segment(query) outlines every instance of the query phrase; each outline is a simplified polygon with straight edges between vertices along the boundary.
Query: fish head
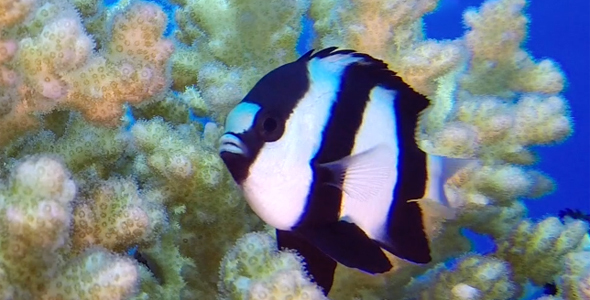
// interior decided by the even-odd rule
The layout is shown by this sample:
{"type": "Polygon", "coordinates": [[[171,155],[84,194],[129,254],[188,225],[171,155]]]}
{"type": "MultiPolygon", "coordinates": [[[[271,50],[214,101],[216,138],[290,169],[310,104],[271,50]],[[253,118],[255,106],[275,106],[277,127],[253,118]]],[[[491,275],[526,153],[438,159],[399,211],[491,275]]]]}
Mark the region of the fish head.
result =
{"type": "MultiPolygon", "coordinates": [[[[262,169],[273,168],[275,157],[280,156],[285,147],[268,147],[269,144],[277,144],[285,145],[284,140],[285,132],[294,109],[299,101],[303,98],[309,87],[307,59],[301,59],[296,61],[282,65],[271,71],[260,79],[236,107],[231,110],[226,119],[225,133],[220,140],[219,154],[236,182],[241,186],[248,178],[253,164],[257,162],[257,167],[262,169]],[[262,157],[264,162],[259,161],[262,157]]],[[[266,173],[271,175],[272,171],[266,173]]]]}
{"type": "Polygon", "coordinates": [[[225,132],[220,139],[219,154],[236,183],[240,186],[251,208],[268,224],[279,229],[288,229],[299,219],[309,188],[312,176],[309,161],[315,145],[319,143],[311,133],[317,131],[309,121],[318,118],[312,109],[313,105],[305,105],[308,109],[301,110],[300,104],[305,101],[315,103],[317,99],[306,98],[310,88],[307,59],[302,59],[281,66],[273,70],[260,79],[239,104],[231,110],[226,119],[225,132]]]}
{"type": "Polygon", "coordinates": [[[303,211],[312,176],[308,160],[303,156],[302,145],[301,138],[301,130],[289,116],[273,110],[266,109],[258,104],[247,102],[242,102],[229,113],[225,126],[226,132],[220,139],[220,145],[219,154],[235,181],[240,187],[249,205],[258,216],[268,224],[278,229],[288,230],[298,222],[303,211]]]}
{"type": "Polygon", "coordinates": [[[231,110],[227,117],[225,125],[225,132],[220,139],[219,154],[235,181],[239,184],[243,183],[247,178],[249,174],[249,168],[258,155],[265,144],[274,142],[278,140],[282,137],[285,130],[285,118],[280,114],[275,111],[265,109],[256,103],[248,102],[242,102],[231,110]]]}

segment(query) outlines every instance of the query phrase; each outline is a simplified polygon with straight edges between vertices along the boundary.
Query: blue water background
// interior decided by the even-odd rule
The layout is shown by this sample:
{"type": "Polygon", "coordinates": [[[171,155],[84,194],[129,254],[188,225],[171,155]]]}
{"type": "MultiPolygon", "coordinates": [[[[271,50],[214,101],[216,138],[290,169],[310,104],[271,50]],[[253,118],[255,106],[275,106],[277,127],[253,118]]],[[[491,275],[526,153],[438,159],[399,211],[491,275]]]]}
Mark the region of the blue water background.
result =
{"type": "MultiPolygon", "coordinates": [[[[564,95],[569,101],[575,126],[575,132],[567,141],[556,146],[546,147],[535,147],[541,160],[534,167],[551,176],[557,182],[557,191],[540,199],[526,201],[530,216],[536,218],[555,213],[564,208],[576,208],[590,213],[590,52],[590,1],[577,0],[544,1],[531,1],[526,11],[530,20],[528,38],[525,45],[527,50],[537,59],[550,58],[558,63],[567,76],[568,82],[564,95]]],[[[481,5],[482,0],[442,0],[436,12],[425,17],[427,37],[440,39],[459,37],[465,29],[461,19],[462,12],[468,7],[481,5]]]]}

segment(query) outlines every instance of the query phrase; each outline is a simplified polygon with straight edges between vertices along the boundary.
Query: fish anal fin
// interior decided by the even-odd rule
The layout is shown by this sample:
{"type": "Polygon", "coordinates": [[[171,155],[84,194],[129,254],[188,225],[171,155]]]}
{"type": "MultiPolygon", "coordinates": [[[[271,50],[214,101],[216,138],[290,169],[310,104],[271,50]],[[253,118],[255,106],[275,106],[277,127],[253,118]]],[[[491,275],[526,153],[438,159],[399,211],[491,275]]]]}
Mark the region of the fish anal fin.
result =
{"type": "Polygon", "coordinates": [[[364,231],[355,224],[340,220],[341,221],[330,223],[317,228],[302,228],[297,230],[324,253],[345,266],[358,269],[371,274],[376,274],[388,272],[393,266],[377,242],[368,237],[364,231]]]}
{"type": "Polygon", "coordinates": [[[303,237],[294,232],[281,230],[276,230],[277,243],[280,250],[285,249],[295,250],[303,259],[306,270],[312,281],[322,288],[325,295],[327,295],[331,289],[333,283],[335,270],[337,265],[336,261],[331,258],[309,242],[303,237]]]}

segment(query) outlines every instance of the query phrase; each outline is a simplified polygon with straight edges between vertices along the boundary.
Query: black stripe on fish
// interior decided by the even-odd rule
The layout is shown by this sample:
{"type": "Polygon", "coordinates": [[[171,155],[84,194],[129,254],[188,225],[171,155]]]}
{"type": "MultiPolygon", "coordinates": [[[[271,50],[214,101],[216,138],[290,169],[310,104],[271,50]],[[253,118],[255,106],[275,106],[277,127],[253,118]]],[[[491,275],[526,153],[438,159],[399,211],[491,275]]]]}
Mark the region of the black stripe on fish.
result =
{"type": "Polygon", "coordinates": [[[310,85],[307,66],[307,62],[300,59],[294,62],[286,64],[277,68],[270,72],[260,79],[242,101],[257,104],[265,110],[279,115],[281,120],[287,120],[292,111],[308,90],[310,85]]]}
{"type": "MultiPolygon", "coordinates": [[[[342,198],[342,190],[324,183],[331,181],[332,172],[327,169],[317,168],[318,165],[336,161],[350,155],[354,146],[355,138],[362,122],[362,117],[372,89],[381,81],[385,80],[384,76],[390,76],[385,71],[387,66],[381,62],[381,64],[374,66],[352,63],[343,70],[336,100],[330,111],[329,118],[322,134],[321,146],[310,164],[314,168],[312,181],[305,211],[296,227],[314,226],[318,224],[324,224],[328,222],[337,222],[339,218],[342,198]]],[[[343,54],[350,54],[346,52],[332,51],[336,48],[327,48],[310,57],[321,59],[330,55],[343,54]]]]}
{"type": "MultiPolygon", "coordinates": [[[[396,91],[394,106],[399,153],[397,167],[398,178],[394,190],[386,227],[389,240],[385,243],[380,242],[381,246],[396,256],[418,263],[426,263],[431,260],[429,244],[425,234],[424,229],[421,209],[416,202],[407,202],[411,200],[421,199],[425,195],[427,179],[427,155],[418,146],[415,139],[416,129],[421,112],[428,107],[429,101],[425,96],[415,91],[408,85],[393,71],[389,70],[387,64],[366,54],[358,53],[351,50],[336,50],[336,48],[327,48],[311,56],[324,58],[331,55],[344,54],[349,54],[354,57],[362,57],[362,61],[352,64],[348,69],[352,69],[357,65],[359,76],[373,79],[371,89],[371,82],[363,88],[369,88],[368,93],[361,87],[353,85],[362,83],[364,78],[357,82],[353,82],[351,86],[355,93],[362,93],[362,103],[364,107],[369,99],[368,95],[373,87],[379,86],[386,89],[396,91]]],[[[363,111],[359,110],[357,114],[343,115],[343,119],[340,124],[345,123],[351,115],[355,121],[362,119],[363,111]]],[[[351,76],[345,71],[344,78],[351,76]]],[[[348,141],[347,137],[343,140],[348,141]]]]}
{"type": "Polygon", "coordinates": [[[420,199],[424,197],[426,190],[427,176],[427,154],[418,147],[415,137],[416,128],[420,114],[428,105],[426,97],[418,93],[396,76],[394,81],[390,81],[387,88],[397,91],[395,103],[396,123],[399,153],[397,166],[398,178],[393,193],[393,203],[390,207],[387,226],[388,242],[382,245],[386,250],[399,257],[418,263],[426,263],[431,260],[429,244],[424,229],[421,209],[417,203],[407,201],[420,199]]]}
{"type": "MultiPolygon", "coordinates": [[[[347,225],[338,220],[342,198],[342,190],[323,183],[333,181],[331,171],[316,167],[319,165],[339,160],[351,154],[371,91],[378,86],[396,92],[394,109],[399,147],[398,168],[398,180],[392,193],[392,201],[386,225],[387,241],[373,241],[397,256],[416,262],[423,263],[430,261],[430,252],[422,221],[421,211],[417,204],[407,200],[420,199],[425,193],[427,174],[426,154],[419,149],[415,141],[415,131],[420,112],[428,106],[428,99],[414,91],[382,61],[375,59],[368,55],[347,50],[338,50],[330,47],[308,57],[319,59],[338,54],[362,58],[360,61],[352,63],[343,70],[337,100],[332,108],[329,120],[323,133],[320,149],[310,164],[315,168],[305,211],[295,229],[301,232],[327,224],[335,229],[326,233],[341,232],[345,227],[358,242],[346,244],[347,252],[340,249],[329,249],[330,245],[323,244],[322,250],[335,259],[374,274],[376,270],[387,271],[391,266],[386,259],[381,260],[381,267],[375,265],[379,260],[372,262],[371,266],[363,268],[362,264],[352,261],[355,253],[363,252],[356,247],[370,247],[369,244],[360,242],[364,237],[358,235],[358,227],[347,225]]],[[[345,241],[332,239],[335,247],[345,246],[345,241]]],[[[323,238],[314,237],[315,241],[323,238]]]]}
{"type": "Polygon", "coordinates": [[[310,51],[303,56],[309,56],[309,58],[307,59],[319,58],[319,59],[334,55],[341,55],[350,54],[353,56],[362,56],[362,54],[361,53],[357,53],[353,50],[349,49],[340,49],[339,51],[337,47],[328,47],[312,54],[313,50],[310,51]]]}
{"type": "MultiPolygon", "coordinates": [[[[391,80],[393,73],[388,70],[386,64],[377,60],[368,60],[368,56],[361,54],[345,51],[341,52],[328,49],[319,52],[315,57],[324,57],[335,54],[346,54],[364,58],[360,62],[348,64],[343,71],[335,103],[331,109],[327,123],[322,135],[321,146],[311,162],[313,177],[305,209],[300,220],[293,230],[307,239],[324,253],[333,259],[349,267],[357,268],[370,273],[382,273],[390,270],[392,266],[377,242],[370,239],[357,225],[339,220],[342,197],[342,191],[338,188],[325,183],[333,181],[334,172],[319,165],[339,160],[350,155],[353,149],[358,131],[362,123],[364,111],[369,100],[371,91],[377,86],[391,80]]],[[[324,291],[329,292],[329,286],[324,286],[324,291]]]]}

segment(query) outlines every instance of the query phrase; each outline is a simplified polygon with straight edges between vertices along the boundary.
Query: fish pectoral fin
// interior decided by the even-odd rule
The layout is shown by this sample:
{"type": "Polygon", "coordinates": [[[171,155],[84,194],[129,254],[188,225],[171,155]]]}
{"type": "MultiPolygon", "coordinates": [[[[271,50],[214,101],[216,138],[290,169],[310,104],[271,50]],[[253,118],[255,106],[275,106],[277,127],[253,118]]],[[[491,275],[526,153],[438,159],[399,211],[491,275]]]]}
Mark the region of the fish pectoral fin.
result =
{"type": "Polygon", "coordinates": [[[296,229],[314,245],[327,255],[338,262],[348,267],[355,268],[371,274],[383,273],[389,271],[392,267],[391,263],[382,250],[378,243],[369,238],[356,224],[343,221],[339,221],[316,228],[296,229]]]}
{"type": "Polygon", "coordinates": [[[330,175],[324,183],[336,187],[341,190],[352,199],[362,201],[366,201],[376,197],[377,194],[393,175],[395,168],[395,156],[394,151],[387,145],[381,144],[370,149],[357,154],[347,156],[339,160],[327,163],[321,164],[320,167],[329,171],[330,175]]]}
{"type": "Polygon", "coordinates": [[[308,274],[315,283],[322,288],[325,295],[327,295],[331,289],[333,282],[335,269],[337,265],[336,261],[331,258],[305,239],[304,237],[292,231],[276,230],[276,232],[278,247],[281,250],[285,248],[297,251],[298,253],[303,259],[308,274]]]}

